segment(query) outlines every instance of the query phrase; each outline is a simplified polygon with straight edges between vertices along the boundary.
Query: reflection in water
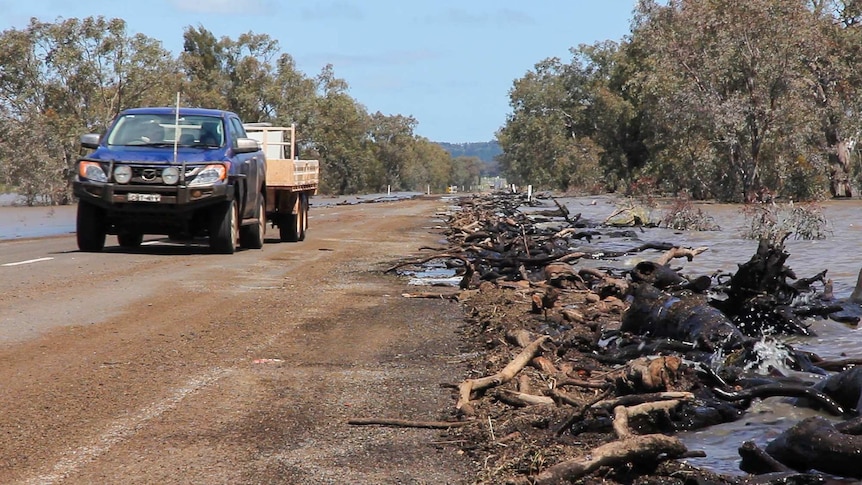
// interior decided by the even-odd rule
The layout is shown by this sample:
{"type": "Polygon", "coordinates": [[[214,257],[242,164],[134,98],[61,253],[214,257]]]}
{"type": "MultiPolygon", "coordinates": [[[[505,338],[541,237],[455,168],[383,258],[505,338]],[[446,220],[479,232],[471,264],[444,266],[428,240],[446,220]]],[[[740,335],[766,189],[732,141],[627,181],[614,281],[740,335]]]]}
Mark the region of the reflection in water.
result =
{"type": "MultiPolygon", "coordinates": [[[[717,272],[735,273],[739,265],[748,261],[757,249],[757,241],[742,238],[748,222],[739,205],[717,204],[698,204],[699,208],[721,227],[721,231],[701,232],[687,232],[656,228],[637,229],[638,239],[594,240],[592,245],[585,242],[581,249],[601,247],[611,250],[626,250],[645,242],[663,242],[689,247],[709,247],[707,251],[695,257],[693,261],[678,259],[671,264],[687,276],[713,275],[717,272]]],[[[862,265],[858,242],[862,236],[862,201],[858,200],[827,201],[822,205],[824,215],[829,222],[829,238],[816,241],[786,240],[785,248],[790,255],[786,263],[798,277],[809,277],[828,269],[827,277],[833,280],[835,298],[847,298],[851,293],[862,265]]],[[[688,460],[693,464],[728,474],[740,474],[738,448],[744,441],[751,440],[763,447],[781,432],[804,418],[818,413],[809,409],[795,407],[782,398],[771,398],[754,403],[742,420],[679,435],[690,449],[707,451],[707,458],[688,460]]],[[[859,357],[862,344],[858,328],[828,320],[809,320],[816,337],[793,337],[786,340],[799,349],[811,351],[825,358],[859,357]]],[[[574,215],[580,213],[583,219],[599,223],[613,213],[616,207],[614,198],[605,197],[559,199],[574,215]]],[[[614,265],[631,268],[640,261],[655,258],[659,253],[649,251],[632,255],[614,265]]],[[[653,220],[660,219],[665,212],[660,207],[652,214],[653,220]]],[[[776,349],[765,342],[760,349],[767,353],[776,349]]],[[[818,376],[805,376],[815,380],[818,376]]]]}

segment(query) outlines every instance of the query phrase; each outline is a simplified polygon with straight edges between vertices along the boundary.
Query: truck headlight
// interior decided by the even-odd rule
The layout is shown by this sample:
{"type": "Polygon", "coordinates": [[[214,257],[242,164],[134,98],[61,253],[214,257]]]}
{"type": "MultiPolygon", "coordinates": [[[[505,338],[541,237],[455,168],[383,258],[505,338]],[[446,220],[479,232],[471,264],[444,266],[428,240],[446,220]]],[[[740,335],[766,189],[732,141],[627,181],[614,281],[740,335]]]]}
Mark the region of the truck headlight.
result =
{"type": "Polygon", "coordinates": [[[125,184],[129,182],[132,176],[132,171],[131,167],[124,165],[118,165],[114,170],[114,180],[118,183],[125,184]]]}
{"type": "Polygon", "coordinates": [[[179,179],[179,169],[176,167],[166,167],[162,172],[162,179],[164,183],[169,185],[173,185],[177,183],[179,179]]]}
{"type": "Polygon", "coordinates": [[[227,173],[227,166],[224,164],[212,164],[200,168],[193,171],[192,176],[195,178],[187,185],[192,186],[196,186],[211,185],[225,180],[227,173]]]}
{"type": "Polygon", "coordinates": [[[99,182],[107,182],[108,178],[100,163],[88,161],[81,161],[78,167],[79,171],[79,175],[81,178],[99,182]]]}

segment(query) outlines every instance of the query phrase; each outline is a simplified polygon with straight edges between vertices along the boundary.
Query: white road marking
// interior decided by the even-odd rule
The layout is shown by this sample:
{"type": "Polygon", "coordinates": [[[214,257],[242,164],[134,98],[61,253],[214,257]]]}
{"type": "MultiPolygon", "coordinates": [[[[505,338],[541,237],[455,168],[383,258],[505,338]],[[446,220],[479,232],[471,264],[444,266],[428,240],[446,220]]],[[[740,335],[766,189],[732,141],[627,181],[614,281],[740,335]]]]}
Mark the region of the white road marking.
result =
{"type": "Polygon", "coordinates": [[[173,394],[162,400],[145,407],[129,417],[117,420],[100,435],[96,437],[90,442],[66,451],[60,461],[55,464],[50,472],[30,480],[26,483],[36,485],[49,485],[63,481],[83,466],[109,451],[111,447],[120,443],[130,438],[145,426],[147,422],[174,408],[186,397],[209,386],[232,371],[216,367],[204,373],[192,378],[182,387],[174,390],[173,394]]]}
{"type": "Polygon", "coordinates": [[[39,262],[53,260],[53,257],[44,257],[30,260],[15,262],[2,264],[0,266],[7,267],[15,266],[34,263],[39,262]]]}

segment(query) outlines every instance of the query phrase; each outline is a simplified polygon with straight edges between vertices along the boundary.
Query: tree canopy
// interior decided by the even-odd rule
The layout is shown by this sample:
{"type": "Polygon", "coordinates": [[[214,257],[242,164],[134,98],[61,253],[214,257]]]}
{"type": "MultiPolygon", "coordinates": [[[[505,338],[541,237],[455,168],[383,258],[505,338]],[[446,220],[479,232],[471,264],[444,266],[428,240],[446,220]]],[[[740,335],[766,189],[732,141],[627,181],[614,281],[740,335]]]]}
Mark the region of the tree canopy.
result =
{"type": "Polygon", "coordinates": [[[859,171],[852,152],[861,129],[859,96],[860,12],[855,2],[839,0],[753,0],[749,1],[639,0],[634,12],[631,35],[619,42],[606,41],[571,49],[572,57],[567,63],[553,57],[542,61],[514,83],[509,95],[512,112],[497,135],[504,151],[501,160],[505,175],[514,183],[529,183],[563,190],[649,192],[736,201],[778,196],[799,199],[852,195],[859,171]]]}
{"type": "Polygon", "coordinates": [[[456,162],[445,151],[413,132],[418,122],[410,116],[373,113],[349,95],[349,85],[329,65],[311,77],[298,69],[293,58],[281,49],[277,41],[266,34],[249,32],[234,39],[216,36],[202,26],[190,26],[182,33],[183,51],[176,56],[165,50],[159,40],[128,32],[125,20],[97,17],[44,22],[33,18],[26,28],[0,32],[0,164],[4,178],[0,182],[24,195],[28,203],[67,203],[70,199],[69,178],[80,151],[78,141],[80,134],[104,131],[117,113],[133,106],[173,105],[179,91],[183,105],[224,109],[235,112],[245,121],[298,126],[298,142],[303,158],[318,158],[321,163],[321,192],[335,194],[370,192],[384,189],[422,191],[428,188],[441,191],[465,170],[463,161],[456,162]]]}

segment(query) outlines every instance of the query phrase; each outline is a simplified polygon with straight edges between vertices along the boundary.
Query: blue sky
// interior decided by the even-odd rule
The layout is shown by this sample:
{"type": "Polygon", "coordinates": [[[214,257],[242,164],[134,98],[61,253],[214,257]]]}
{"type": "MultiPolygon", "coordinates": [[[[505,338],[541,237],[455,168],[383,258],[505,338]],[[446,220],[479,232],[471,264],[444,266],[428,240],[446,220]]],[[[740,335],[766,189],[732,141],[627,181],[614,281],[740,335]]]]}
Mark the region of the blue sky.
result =
{"type": "Polygon", "coordinates": [[[620,40],[627,35],[635,0],[352,0],[0,0],[0,30],[25,28],[33,16],[43,21],[99,15],[126,19],[130,33],[141,33],[161,41],[165,48],[177,55],[182,48],[182,33],[187,26],[201,25],[219,37],[226,36],[235,39],[243,32],[265,33],[278,41],[282,51],[291,54],[305,75],[314,76],[328,63],[334,66],[335,74],[349,83],[351,95],[371,112],[410,115],[419,121],[415,132],[434,141],[463,142],[492,140],[510,112],[507,94],[514,81],[547,56],[570,60],[569,48],[605,40],[620,40]]]}

